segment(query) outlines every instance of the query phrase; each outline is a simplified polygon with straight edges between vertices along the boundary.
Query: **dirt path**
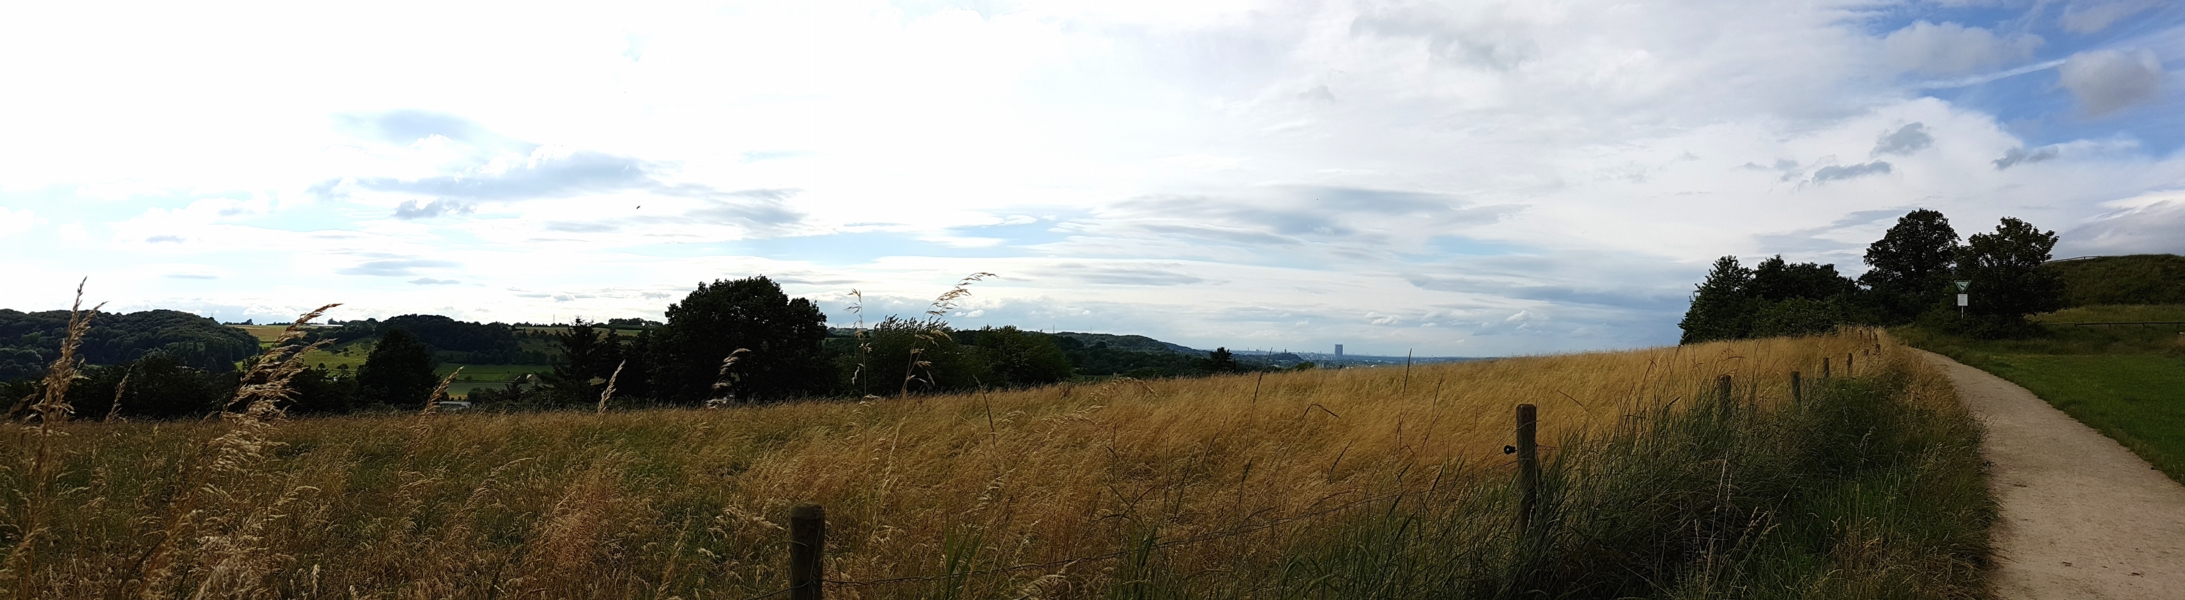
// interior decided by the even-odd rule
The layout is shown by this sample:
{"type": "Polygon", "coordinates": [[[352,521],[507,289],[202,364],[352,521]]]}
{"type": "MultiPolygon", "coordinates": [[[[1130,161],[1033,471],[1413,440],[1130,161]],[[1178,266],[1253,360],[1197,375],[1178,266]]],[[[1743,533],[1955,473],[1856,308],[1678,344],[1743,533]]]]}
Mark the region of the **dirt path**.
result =
{"type": "Polygon", "coordinates": [[[2185,598],[2185,489],[2116,442],[2074,420],[2025,389],[1993,375],[1932,353],[1921,353],[1947,371],[1963,403],[1988,429],[1983,453],[1994,471],[1991,485],[2001,505],[2001,520],[1992,535],[2001,559],[1996,578],[1998,596],[2004,599],[2091,598],[2142,599],[2185,598]]]}

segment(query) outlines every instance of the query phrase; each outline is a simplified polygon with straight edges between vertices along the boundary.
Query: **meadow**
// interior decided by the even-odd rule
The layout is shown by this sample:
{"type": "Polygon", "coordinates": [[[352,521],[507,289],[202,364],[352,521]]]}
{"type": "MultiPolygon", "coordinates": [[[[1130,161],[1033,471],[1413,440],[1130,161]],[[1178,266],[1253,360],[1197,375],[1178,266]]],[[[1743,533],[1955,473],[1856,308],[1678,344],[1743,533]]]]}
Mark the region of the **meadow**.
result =
{"type": "Polygon", "coordinates": [[[2185,305],[2118,305],[2077,307],[2031,317],[2046,328],[2047,336],[2013,340],[1974,340],[1911,329],[1898,332],[1913,344],[1997,375],[2024,387],[2074,418],[2118,441],[2176,481],[2185,482],[2185,406],[2177,401],[2185,398],[2185,305]]]}
{"type": "MultiPolygon", "coordinates": [[[[461,368],[462,374],[447,387],[446,393],[449,398],[461,400],[477,389],[499,389],[528,375],[543,375],[552,372],[554,366],[545,364],[479,364],[445,363],[435,368],[435,375],[445,378],[461,368]]],[[[359,340],[309,351],[304,356],[304,365],[354,373],[363,366],[375,343],[371,340],[359,340]]],[[[261,346],[268,347],[275,342],[286,328],[286,325],[242,325],[233,327],[244,330],[260,341],[261,346]]],[[[563,328],[528,327],[526,331],[553,333],[562,332],[563,328]]]]}
{"type": "Polygon", "coordinates": [[[271,413],[204,422],[62,423],[12,427],[0,438],[0,542],[11,548],[0,582],[19,597],[752,598],[784,591],[788,510],[811,501],[828,513],[827,594],[847,598],[1564,597],[1979,598],[1993,512],[1977,452],[1978,434],[1939,375],[1882,332],[1846,329],[1835,335],[1397,368],[1330,370],[1095,384],[858,402],[802,402],[712,410],[279,418],[271,413]],[[1518,529],[1512,460],[1514,406],[1538,406],[1545,471],[1536,528],[1518,529]],[[1805,371],[1801,401],[1792,400],[1790,371],[1805,371]],[[1822,358],[1836,359],[1834,379],[1814,377],[1822,358]],[[1735,382],[1727,403],[1714,388],[1719,375],[1735,382]]]}

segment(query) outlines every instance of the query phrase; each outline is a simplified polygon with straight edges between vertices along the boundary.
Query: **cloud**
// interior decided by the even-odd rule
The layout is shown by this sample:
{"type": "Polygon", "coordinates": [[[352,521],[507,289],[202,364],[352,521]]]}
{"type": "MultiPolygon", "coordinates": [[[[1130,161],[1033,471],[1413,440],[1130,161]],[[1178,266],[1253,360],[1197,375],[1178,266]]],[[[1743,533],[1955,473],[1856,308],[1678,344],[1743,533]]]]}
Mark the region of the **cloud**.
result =
{"type": "Polygon", "coordinates": [[[1429,51],[1434,57],[1449,63],[1507,71],[1540,57],[1543,49],[1531,34],[1532,24],[1510,13],[1519,11],[1488,5],[1447,6],[1436,4],[1417,4],[1392,9],[1374,10],[1355,19],[1352,25],[1353,32],[1392,38],[1417,38],[1425,41],[1429,51]]]}
{"type": "Polygon", "coordinates": [[[146,238],[145,243],[181,243],[185,241],[185,238],[174,235],[159,235],[146,238]]]}
{"type": "Polygon", "coordinates": [[[1891,65],[1900,70],[1939,75],[1959,74],[1998,66],[2027,58],[2045,42],[2036,35],[2019,35],[2005,38],[1979,27],[1968,27],[1955,23],[1936,24],[1920,21],[1888,34],[1882,42],[1884,56],[1891,65]]]}
{"type": "Polygon", "coordinates": [[[2126,17],[2159,5],[2161,0],[2096,0],[2091,2],[2085,1],[2075,1],[2068,5],[2060,16],[2059,21],[2067,31],[2079,34],[2085,34],[2097,32],[2126,17]]]}
{"type": "Polygon", "coordinates": [[[1188,285],[1206,283],[1205,279],[1175,270],[1178,265],[1146,266],[1118,265],[1106,265],[1090,266],[1082,264],[1058,264],[1053,269],[1068,276],[1090,283],[1113,285],[1161,286],[1188,285]]]}
{"type": "Polygon", "coordinates": [[[806,215],[787,206],[787,201],[803,191],[795,188],[766,188],[719,192],[708,189],[686,189],[680,193],[703,198],[706,204],[687,213],[686,219],[710,223],[734,223],[769,228],[795,224],[803,220],[806,215]]]}
{"type": "Polygon", "coordinates": [[[2029,152],[2022,148],[2014,148],[2007,150],[2003,157],[1993,161],[1997,170],[2003,170],[2019,164],[2028,164],[2046,161],[2058,157],[2058,150],[2054,147],[2042,147],[2029,152]]]}
{"type": "Polygon", "coordinates": [[[2133,53],[2114,50],[2098,50],[2074,54],[2060,67],[2060,84],[2074,94],[2090,116],[2102,116],[2133,105],[2154,100],[2160,95],[2164,73],[2163,68],[2153,51],[2142,49],[2133,53]]]}
{"type": "Polygon", "coordinates": [[[380,113],[335,115],[334,119],[338,126],[368,138],[399,145],[407,145],[436,135],[457,141],[474,143],[498,138],[471,120],[453,114],[416,110],[395,110],[380,113]]]}
{"type": "Polygon", "coordinates": [[[408,281],[408,283],[416,285],[452,285],[461,283],[461,281],[445,279],[419,278],[408,281]]]}
{"type": "Polygon", "coordinates": [[[2149,194],[2157,199],[2112,212],[2062,234],[2056,256],[2061,257],[2156,253],[2185,254],[2185,237],[2177,234],[2185,229],[2185,194],[2173,191],[2149,194]]]}
{"type": "Polygon", "coordinates": [[[171,273],[162,276],[167,278],[176,279],[209,280],[218,279],[219,277],[215,275],[188,273],[171,273]]]}
{"type": "Polygon", "coordinates": [[[471,206],[443,198],[423,205],[414,200],[405,201],[397,207],[393,217],[403,220],[427,219],[441,216],[450,215],[470,214],[475,210],[471,206]]]}
{"type": "Polygon", "coordinates": [[[1914,122],[1900,128],[1896,131],[1885,135],[1880,138],[1871,152],[1871,156],[1896,155],[1908,155],[1931,146],[1934,140],[1922,123],[1914,122]]]}
{"type": "Polygon", "coordinates": [[[1892,167],[1890,163],[1878,160],[1873,162],[1843,166],[1835,166],[1823,167],[1815,171],[1812,180],[1815,183],[1854,178],[1874,174],[1886,174],[1892,172],[1892,167]]]}
{"type": "Polygon", "coordinates": [[[635,189],[655,189],[666,188],[649,177],[644,161],[593,151],[540,146],[526,157],[500,159],[466,173],[408,180],[392,178],[370,178],[357,180],[356,185],[371,190],[411,193],[442,197],[492,201],[508,201],[577,196],[635,189]]]}
{"type": "Polygon", "coordinates": [[[449,268],[459,266],[458,264],[450,261],[423,259],[390,259],[368,261],[355,266],[337,270],[336,273],[344,275],[379,276],[395,277],[416,275],[413,269],[440,268],[449,268]]]}
{"type": "Polygon", "coordinates": [[[575,233],[598,233],[613,232],[619,230],[621,226],[605,223],[571,222],[550,222],[543,228],[548,231],[575,233]]]}
{"type": "Polygon", "coordinates": [[[10,235],[28,230],[41,221],[30,209],[11,209],[4,207],[0,207],[0,236],[10,235]]]}

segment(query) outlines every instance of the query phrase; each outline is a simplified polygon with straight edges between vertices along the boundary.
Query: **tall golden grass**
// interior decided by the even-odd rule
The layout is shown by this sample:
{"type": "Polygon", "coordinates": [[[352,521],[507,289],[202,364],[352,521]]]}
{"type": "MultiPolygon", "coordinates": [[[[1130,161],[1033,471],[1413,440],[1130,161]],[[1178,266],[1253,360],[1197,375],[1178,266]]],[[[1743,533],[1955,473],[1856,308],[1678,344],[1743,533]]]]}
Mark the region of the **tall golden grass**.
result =
{"type": "MultiPolygon", "coordinates": [[[[1491,486],[1505,481],[1514,405],[1537,404],[1544,442],[1602,432],[1666,406],[1676,410],[1704,403],[1717,375],[1732,375],[1740,403],[1787,402],[1791,370],[1815,371],[1822,358],[1859,354],[1859,372],[1925,373],[1917,361],[1879,331],[1845,330],[1835,335],[1380,369],[1327,370],[1152,381],[1129,380],[905,400],[807,402],[718,410],[644,410],[595,414],[434,414],[423,420],[367,416],[282,421],[272,389],[244,387],[251,400],[223,422],[74,423],[52,443],[56,467],[33,470],[22,459],[49,439],[18,427],[0,437],[11,461],[0,475],[0,540],[18,548],[0,582],[26,594],[45,597],[740,598],[778,590],[786,583],[786,512],[800,502],[820,503],[830,516],[827,580],[923,579],[882,585],[837,585],[835,597],[1098,596],[1134,580],[1133,549],[1164,541],[1160,567],[1209,579],[1260,571],[1328,538],[1331,510],[1464,479],[1491,486]],[[66,500],[29,505],[40,478],[56,483],[66,500]],[[52,532],[32,546],[32,527],[52,532]]],[[[257,384],[276,384],[283,361],[268,359],[257,384]]],[[[1925,374],[1926,402],[1950,401],[1925,374]]],[[[1507,522],[1509,514],[1479,514],[1481,522],[1507,522]]]]}

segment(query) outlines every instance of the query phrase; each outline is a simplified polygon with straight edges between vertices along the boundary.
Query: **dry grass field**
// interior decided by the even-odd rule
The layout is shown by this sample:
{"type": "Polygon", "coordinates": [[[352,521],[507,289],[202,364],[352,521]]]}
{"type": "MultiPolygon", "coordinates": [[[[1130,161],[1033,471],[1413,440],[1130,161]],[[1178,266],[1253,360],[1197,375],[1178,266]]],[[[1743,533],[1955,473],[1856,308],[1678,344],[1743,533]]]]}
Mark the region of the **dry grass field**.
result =
{"type": "Polygon", "coordinates": [[[1850,329],[1837,335],[1425,366],[1139,381],[866,402],[820,401],[714,410],[493,414],[11,426],[0,437],[0,541],[12,547],[0,583],[20,597],[747,598],[784,587],[786,513],[803,501],[827,508],[830,597],[1488,597],[1514,595],[1563,570],[1630,564],[1577,596],[1651,585],[1652,595],[1711,596],[1725,588],[1835,594],[1894,589],[1937,598],[1977,593],[1985,521],[1911,544],[1864,526],[1881,484],[1951,496],[1936,509],[1986,511],[1977,465],[1968,474],[1922,473],[1965,462],[1964,438],[1977,438],[1938,379],[1880,333],[1850,329]],[[1829,444],[1767,451],[1828,428],[1765,421],[1778,414],[1844,426],[1835,412],[1790,409],[1789,371],[1806,371],[1809,397],[1840,397],[1926,416],[1871,482],[1851,482],[1834,523],[1772,523],[1728,507],[1769,504],[1770,485],[1819,486],[1768,479],[1829,444]],[[1512,409],[1523,402],[1538,405],[1557,530],[1532,546],[1510,531],[1512,409]],[[1777,562],[1751,542],[1802,526],[1832,544],[1777,562]],[[1714,411],[1713,380],[1727,373],[1737,382],[1738,424],[1689,416],[1714,411]],[[1815,381],[1823,357],[1842,375],[1847,354],[1874,385],[1815,381]],[[1764,474],[1732,494],[1733,466],[1764,474]],[[1646,536],[1604,545],[1587,536],[1646,536]]]}

